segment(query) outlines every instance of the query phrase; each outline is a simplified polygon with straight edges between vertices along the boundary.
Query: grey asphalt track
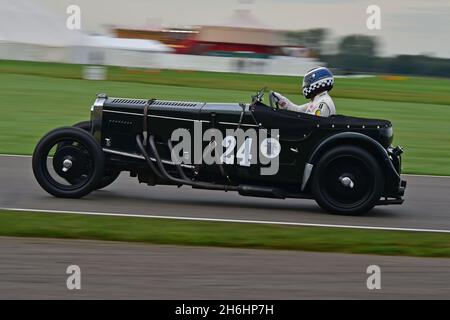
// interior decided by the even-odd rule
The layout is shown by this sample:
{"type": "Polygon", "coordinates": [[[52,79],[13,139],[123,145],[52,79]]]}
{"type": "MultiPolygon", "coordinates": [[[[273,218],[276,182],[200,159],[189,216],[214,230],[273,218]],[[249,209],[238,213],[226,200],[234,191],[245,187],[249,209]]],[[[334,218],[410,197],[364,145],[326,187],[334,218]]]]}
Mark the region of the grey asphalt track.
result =
{"type": "Polygon", "coordinates": [[[186,187],[179,188],[171,186],[148,187],[144,184],[139,184],[135,178],[131,178],[124,172],[116,182],[104,190],[97,191],[81,199],[59,199],[51,196],[41,189],[33,177],[31,166],[31,158],[21,157],[0,156],[0,207],[57,210],[67,210],[132,214],[142,214],[166,216],[179,216],[209,218],[261,220],[310,223],[413,228],[441,229],[450,230],[450,178],[407,176],[408,183],[404,204],[399,206],[378,206],[368,214],[358,217],[330,215],[319,208],[314,201],[293,199],[282,200],[244,197],[232,192],[197,190],[186,187]]]}
{"type": "Polygon", "coordinates": [[[108,298],[139,299],[324,299],[332,298],[343,299],[450,299],[450,259],[376,256],[327,253],[219,248],[164,246],[138,244],[77,240],[18,238],[2,238],[0,240],[0,299],[104,299],[108,298]],[[81,270],[81,290],[69,291],[66,286],[67,275],[66,270],[69,265],[78,265],[81,270]],[[381,270],[381,290],[368,290],[366,284],[368,276],[365,271],[369,265],[378,265],[381,270]]]}

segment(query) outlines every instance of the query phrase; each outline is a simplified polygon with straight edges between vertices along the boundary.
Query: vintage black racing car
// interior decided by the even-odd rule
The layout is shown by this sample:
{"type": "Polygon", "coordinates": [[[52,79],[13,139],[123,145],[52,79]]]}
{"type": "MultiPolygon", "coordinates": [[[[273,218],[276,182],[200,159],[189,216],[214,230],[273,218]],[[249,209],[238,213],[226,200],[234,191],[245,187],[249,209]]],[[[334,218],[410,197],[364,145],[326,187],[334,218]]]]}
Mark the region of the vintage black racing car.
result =
{"type": "Polygon", "coordinates": [[[201,189],[236,191],[241,195],[271,198],[298,198],[315,199],[323,209],[335,214],[359,214],[367,212],[376,205],[401,204],[406,184],[401,178],[401,147],[392,147],[393,129],[390,121],[367,119],[338,115],[327,118],[277,109],[270,100],[270,106],[263,103],[264,90],[259,90],[250,103],[206,103],[145,99],[111,98],[104,94],[98,95],[91,109],[91,119],[73,126],[55,129],[44,136],[36,146],[32,162],[34,175],[41,187],[56,197],[79,198],[114,182],[122,171],[127,171],[141,182],[152,186],[160,184],[180,186],[185,185],[201,189]],[[184,134],[184,148],[179,149],[174,140],[173,132],[184,134]],[[216,136],[207,134],[213,130],[222,134],[222,141],[216,136]],[[205,161],[204,157],[207,152],[217,161],[205,161]]]}

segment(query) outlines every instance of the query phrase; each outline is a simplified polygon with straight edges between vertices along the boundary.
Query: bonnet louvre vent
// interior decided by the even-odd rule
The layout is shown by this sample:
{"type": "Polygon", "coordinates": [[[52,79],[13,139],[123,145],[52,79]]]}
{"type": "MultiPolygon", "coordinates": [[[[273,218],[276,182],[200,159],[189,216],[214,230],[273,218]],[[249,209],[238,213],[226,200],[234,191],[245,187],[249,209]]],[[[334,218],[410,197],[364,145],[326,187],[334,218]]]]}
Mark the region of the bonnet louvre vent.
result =
{"type": "Polygon", "coordinates": [[[144,105],[146,104],[148,100],[138,99],[128,99],[120,98],[116,98],[112,100],[112,103],[117,104],[129,104],[140,105],[144,105]]]}
{"type": "Polygon", "coordinates": [[[193,102],[175,101],[156,100],[150,105],[154,106],[158,106],[177,107],[195,107],[199,104],[193,102]]]}

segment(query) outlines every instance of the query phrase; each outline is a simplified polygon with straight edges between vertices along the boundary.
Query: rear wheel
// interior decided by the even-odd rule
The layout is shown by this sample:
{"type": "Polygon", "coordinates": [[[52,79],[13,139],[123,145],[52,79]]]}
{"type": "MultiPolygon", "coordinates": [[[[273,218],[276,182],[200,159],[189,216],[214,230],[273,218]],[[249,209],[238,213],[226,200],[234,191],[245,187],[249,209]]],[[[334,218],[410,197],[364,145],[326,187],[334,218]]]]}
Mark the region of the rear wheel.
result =
{"type": "Polygon", "coordinates": [[[332,213],[337,214],[356,215],[365,213],[372,209],[381,196],[384,185],[384,176],[379,164],[373,156],[364,149],[352,146],[340,146],[332,149],[324,154],[317,164],[314,169],[312,180],[312,191],[316,201],[322,208],[332,213]]]}
{"type": "Polygon", "coordinates": [[[105,164],[104,154],[96,140],[88,133],[82,129],[71,127],[63,127],[52,131],[45,135],[39,142],[34,150],[32,162],[33,172],[36,179],[42,188],[51,194],[57,197],[76,198],[82,197],[95,190],[103,177],[105,164]]]}

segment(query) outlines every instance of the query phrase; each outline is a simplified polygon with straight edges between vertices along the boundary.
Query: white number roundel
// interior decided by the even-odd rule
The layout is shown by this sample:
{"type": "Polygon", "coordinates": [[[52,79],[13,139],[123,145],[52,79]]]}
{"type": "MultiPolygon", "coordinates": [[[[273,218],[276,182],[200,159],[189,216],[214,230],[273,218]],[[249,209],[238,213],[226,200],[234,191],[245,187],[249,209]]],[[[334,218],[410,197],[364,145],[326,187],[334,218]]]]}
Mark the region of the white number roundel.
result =
{"type": "Polygon", "coordinates": [[[269,159],[273,159],[277,157],[280,154],[281,150],[281,146],[278,140],[274,138],[266,138],[261,142],[260,147],[261,152],[263,156],[269,159]]]}

